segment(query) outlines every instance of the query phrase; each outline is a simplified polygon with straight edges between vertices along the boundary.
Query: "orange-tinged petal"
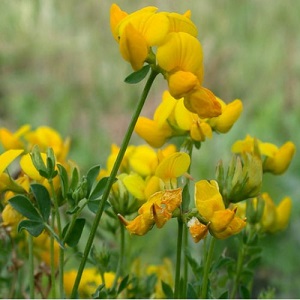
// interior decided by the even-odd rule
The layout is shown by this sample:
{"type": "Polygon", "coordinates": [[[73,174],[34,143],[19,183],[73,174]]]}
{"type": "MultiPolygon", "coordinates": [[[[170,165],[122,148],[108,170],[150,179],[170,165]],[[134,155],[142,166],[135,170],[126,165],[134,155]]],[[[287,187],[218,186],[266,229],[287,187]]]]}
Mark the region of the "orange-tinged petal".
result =
{"type": "Polygon", "coordinates": [[[169,72],[180,70],[193,73],[197,76],[200,83],[202,82],[203,78],[203,54],[201,45],[199,41],[194,37],[187,33],[183,32],[179,32],[177,33],[170,33],[166,38],[164,43],[158,47],[156,56],[159,66],[166,71],[169,72]]]}
{"type": "Polygon", "coordinates": [[[24,148],[24,144],[21,140],[20,138],[21,138],[30,130],[31,126],[27,124],[22,126],[21,126],[17,131],[13,133],[8,130],[9,129],[4,128],[0,128],[0,140],[5,150],[13,149],[20,149],[24,148]]]}
{"type": "Polygon", "coordinates": [[[165,209],[155,203],[154,203],[152,207],[153,211],[153,215],[155,223],[157,227],[158,228],[162,228],[167,221],[172,218],[172,213],[165,209]]]}
{"type": "Polygon", "coordinates": [[[20,155],[25,151],[23,150],[12,149],[6,151],[0,155],[0,174],[3,173],[6,168],[20,155]]]}
{"type": "Polygon", "coordinates": [[[200,222],[196,217],[193,217],[187,224],[190,233],[195,243],[197,243],[207,235],[208,231],[208,226],[201,223],[200,222]]]}
{"type": "Polygon", "coordinates": [[[172,212],[177,208],[179,207],[182,201],[182,191],[181,187],[176,189],[163,191],[162,193],[162,197],[161,204],[165,205],[167,210],[170,212],[172,212]]]}
{"type": "Polygon", "coordinates": [[[146,41],[144,37],[133,27],[130,22],[124,29],[122,36],[120,38],[120,51],[123,58],[131,64],[132,68],[136,71],[142,68],[145,61],[148,55],[148,46],[146,41]]]}
{"type": "Polygon", "coordinates": [[[224,231],[220,232],[214,232],[212,233],[216,238],[221,239],[225,239],[231,236],[239,233],[246,225],[246,221],[238,217],[234,217],[233,219],[224,231]]]}
{"type": "MultiPolygon", "coordinates": [[[[38,181],[43,180],[43,178],[35,167],[32,161],[30,154],[29,153],[24,155],[23,155],[20,161],[20,163],[21,167],[25,174],[29,176],[30,178],[38,181]]],[[[42,158],[46,166],[46,164],[47,157],[46,153],[41,153],[42,158]]]]}
{"type": "Polygon", "coordinates": [[[223,210],[216,211],[214,212],[212,218],[210,219],[211,225],[210,223],[210,228],[214,233],[224,231],[235,216],[235,212],[231,210],[227,209],[223,210]]]}
{"type": "Polygon", "coordinates": [[[134,220],[130,221],[126,228],[130,233],[131,234],[133,234],[141,236],[145,234],[153,227],[154,223],[154,219],[149,217],[151,215],[140,214],[142,215],[137,216],[134,220]]]}
{"type": "Polygon", "coordinates": [[[177,99],[181,98],[193,90],[199,82],[198,78],[193,73],[179,70],[179,71],[172,73],[168,78],[168,84],[170,92],[170,93],[173,97],[177,99]]]}
{"type": "Polygon", "coordinates": [[[220,210],[224,210],[225,208],[221,194],[220,194],[217,182],[213,180],[209,181],[205,180],[199,180],[195,185],[195,203],[196,207],[201,215],[208,221],[210,221],[213,216],[214,212],[220,210]]]}
{"type": "Polygon", "coordinates": [[[158,148],[164,145],[164,144],[169,137],[172,136],[172,130],[167,123],[163,126],[161,127],[154,121],[144,117],[139,117],[139,118],[135,127],[135,132],[142,138],[150,145],[155,148],[158,148]]]}
{"type": "Polygon", "coordinates": [[[161,161],[156,170],[155,175],[164,180],[164,181],[169,179],[176,178],[182,175],[187,171],[190,164],[190,158],[188,154],[183,152],[177,152],[167,157],[161,161]]]}
{"type": "Polygon", "coordinates": [[[214,94],[209,90],[203,87],[198,86],[200,87],[197,88],[192,92],[187,95],[184,99],[184,103],[186,108],[193,113],[197,113],[198,114],[200,118],[210,118],[219,116],[222,112],[220,103],[217,100],[214,94]]]}

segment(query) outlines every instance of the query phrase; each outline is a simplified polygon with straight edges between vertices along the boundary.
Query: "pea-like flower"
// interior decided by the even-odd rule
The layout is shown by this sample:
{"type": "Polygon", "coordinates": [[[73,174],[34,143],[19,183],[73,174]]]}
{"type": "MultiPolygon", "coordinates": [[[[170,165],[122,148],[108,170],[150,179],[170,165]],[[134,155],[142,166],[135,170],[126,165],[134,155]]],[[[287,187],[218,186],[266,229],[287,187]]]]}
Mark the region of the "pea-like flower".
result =
{"type": "MultiPolygon", "coordinates": [[[[274,174],[279,175],[285,172],[289,166],[293,157],[295,153],[296,149],[295,145],[290,141],[286,142],[283,146],[279,147],[271,143],[265,143],[257,139],[259,149],[261,154],[264,158],[263,163],[263,168],[264,172],[269,172],[274,174]]],[[[248,134],[244,140],[240,140],[234,143],[232,147],[233,152],[237,153],[254,152],[254,138],[249,135],[248,134]]]]}
{"type": "Polygon", "coordinates": [[[131,221],[127,221],[125,218],[120,215],[118,215],[121,221],[125,224],[126,228],[131,234],[142,235],[146,234],[155,224],[159,228],[163,227],[166,222],[172,218],[172,213],[180,206],[182,199],[182,189],[178,187],[178,189],[162,191],[157,192],[154,194],[139,208],[137,217],[131,221]]]}
{"type": "Polygon", "coordinates": [[[219,191],[218,183],[213,180],[209,181],[205,180],[199,180],[195,185],[195,204],[198,211],[201,216],[206,222],[208,226],[210,233],[217,238],[224,239],[230,236],[238,233],[246,226],[246,221],[236,216],[236,209],[230,209],[226,208],[223,201],[222,196],[219,191]]]}

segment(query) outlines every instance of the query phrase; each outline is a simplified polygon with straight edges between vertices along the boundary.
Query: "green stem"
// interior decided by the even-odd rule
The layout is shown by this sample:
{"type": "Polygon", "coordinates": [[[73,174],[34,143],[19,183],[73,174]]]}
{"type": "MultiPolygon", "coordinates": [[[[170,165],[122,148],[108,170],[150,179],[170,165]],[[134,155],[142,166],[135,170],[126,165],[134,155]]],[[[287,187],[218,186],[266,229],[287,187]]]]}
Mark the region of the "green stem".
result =
{"type": "Polygon", "coordinates": [[[92,227],[86,244],[81,262],[79,266],[78,271],[72,291],[71,298],[75,298],[77,296],[77,292],[78,288],[85,265],[96,234],[101,217],[112,186],[115,180],[118,171],[125,153],[137,121],[144,104],[154,80],[159,73],[155,70],[152,69],[149,77],[147,81],[138,104],[130,122],[130,123],[124,138],[117,157],[106,185],[102,198],[102,200],[96,213],[92,227]]]}
{"type": "Polygon", "coordinates": [[[181,262],[182,243],[183,235],[183,223],[179,216],[178,221],[178,225],[177,244],[177,250],[176,263],[175,280],[174,295],[174,299],[179,299],[180,297],[180,293],[179,295],[180,289],[180,280],[181,262]]]}
{"type": "MultiPolygon", "coordinates": [[[[57,226],[59,239],[62,240],[62,231],[61,220],[59,210],[58,200],[56,195],[54,186],[53,181],[54,180],[50,179],[48,181],[50,185],[54,204],[54,209],[56,217],[57,226]]],[[[64,298],[64,249],[61,247],[59,247],[59,274],[58,272],[59,280],[59,294],[60,298],[64,298]]]]}
{"type": "MultiPolygon", "coordinates": [[[[53,299],[57,298],[56,297],[56,284],[55,286],[56,278],[56,274],[55,261],[54,254],[55,256],[54,245],[54,241],[55,243],[54,237],[51,233],[50,236],[50,257],[51,275],[51,294],[53,299]]],[[[51,220],[52,222],[51,226],[52,225],[51,229],[54,228],[55,218],[55,213],[56,212],[52,211],[52,216],[51,220]]]]}
{"type": "Polygon", "coordinates": [[[123,259],[125,255],[125,229],[124,225],[120,222],[120,250],[118,264],[117,268],[116,273],[112,287],[113,291],[116,288],[118,281],[122,273],[123,265],[123,259]]]}
{"type": "Polygon", "coordinates": [[[34,262],[33,245],[33,238],[29,233],[28,240],[29,260],[29,279],[30,297],[32,299],[34,299],[35,295],[34,288],[34,262]]]}
{"type": "Polygon", "coordinates": [[[210,269],[212,261],[215,242],[216,241],[214,237],[211,237],[211,238],[208,251],[206,258],[206,259],[203,272],[203,278],[201,292],[201,297],[202,299],[206,299],[207,297],[208,286],[209,280],[210,269]]]}

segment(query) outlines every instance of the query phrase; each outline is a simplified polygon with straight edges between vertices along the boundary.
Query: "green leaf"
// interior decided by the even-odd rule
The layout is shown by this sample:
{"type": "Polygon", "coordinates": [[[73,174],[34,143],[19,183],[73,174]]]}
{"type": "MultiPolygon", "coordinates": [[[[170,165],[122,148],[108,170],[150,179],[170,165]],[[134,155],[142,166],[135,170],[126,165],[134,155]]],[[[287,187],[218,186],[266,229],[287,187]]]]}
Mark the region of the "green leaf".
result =
{"type": "Polygon", "coordinates": [[[241,298],[245,299],[249,299],[251,298],[250,291],[243,285],[241,286],[240,286],[239,290],[241,298]]]}
{"type": "MultiPolygon", "coordinates": [[[[96,200],[90,201],[89,200],[87,204],[90,211],[96,214],[99,207],[100,203],[102,200],[102,199],[100,200],[96,200]]],[[[106,200],[105,205],[104,211],[105,209],[105,211],[111,207],[111,206],[106,200]]]]}
{"type": "Polygon", "coordinates": [[[87,177],[87,181],[88,187],[87,185],[88,195],[92,192],[91,191],[93,186],[96,180],[98,175],[99,175],[100,169],[101,168],[100,165],[96,165],[88,170],[87,177]]]}
{"type": "Polygon", "coordinates": [[[42,158],[40,150],[37,144],[33,148],[31,153],[30,153],[33,164],[38,171],[41,176],[45,178],[48,178],[48,173],[47,168],[42,158]]]}
{"type": "Polygon", "coordinates": [[[126,77],[124,81],[129,84],[134,84],[138,83],[144,79],[147,75],[150,69],[150,65],[145,65],[139,70],[130,74],[130,75],[126,77]]]}
{"type": "Polygon", "coordinates": [[[105,177],[98,181],[96,185],[91,192],[89,196],[89,200],[93,201],[94,200],[99,199],[102,195],[106,186],[107,182],[109,178],[110,177],[105,177]]]}
{"type": "Polygon", "coordinates": [[[229,294],[228,291],[226,291],[222,293],[218,298],[219,299],[228,299],[229,294]]]}
{"type": "Polygon", "coordinates": [[[162,281],[161,280],[162,288],[162,289],[167,299],[173,299],[174,297],[173,291],[171,287],[166,282],[162,281]]]}
{"type": "Polygon", "coordinates": [[[51,207],[51,201],[49,193],[47,189],[43,185],[39,184],[31,184],[31,190],[37,202],[38,208],[42,216],[44,221],[47,222],[50,215],[51,207]]]}
{"type": "Polygon", "coordinates": [[[44,224],[40,221],[30,220],[23,220],[19,223],[18,228],[18,232],[19,232],[24,229],[28,231],[32,236],[36,237],[40,235],[43,231],[45,228],[44,224]]]}
{"type": "Polygon", "coordinates": [[[49,175],[49,178],[54,178],[58,173],[56,169],[55,171],[56,161],[53,149],[49,147],[47,150],[47,171],[49,175]]]}
{"type": "Polygon", "coordinates": [[[79,177],[80,177],[78,168],[76,167],[74,167],[74,170],[73,168],[71,177],[70,186],[70,190],[74,191],[76,188],[79,182],[79,177]]]}
{"type": "Polygon", "coordinates": [[[118,289],[117,293],[119,294],[126,288],[129,283],[129,274],[123,278],[118,288],[118,289]]]}
{"type": "Polygon", "coordinates": [[[187,299],[195,299],[199,298],[192,284],[190,283],[188,283],[187,290],[187,299]]]}
{"type": "MultiPolygon", "coordinates": [[[[83,218],[78,218],[80,219],[76,219],[75,223],[68,236],[65,241],[67,245],[71,247],[75,247],[78,243],[82,234],[83,229],[85,224],[85,219],[83,218]]],[[[64,227],[63,232],[63,237],[65,236],[70,225],[70,223],[69,223],[64,227]]]]}
{"type": "Polygon", "coordinates": [[[67,197],[68,187],[68,175],[66,170],[63,165],[57,164],[57,167],[59,171],[59,176],[61,188],[62,196],[65,199],[67,197]]]}
{"type": "Polygon", "coordinates": [[[189,250],[186,249],[185,253],[187,260],[191,267],[194,274],[197,279],[200,279],[202,272],[201,273],[202,268],[199,264],[191,255],[189,251],[189,250]]]}
{"type": "Polygon", "coordinates": [[[36,209],[28,198],[22,195],[17,195],[8,200],[12,207],[20,213],[27,218],[31,220],[36,221],[42,222],[43,220],[42,218],[36,209]]]}

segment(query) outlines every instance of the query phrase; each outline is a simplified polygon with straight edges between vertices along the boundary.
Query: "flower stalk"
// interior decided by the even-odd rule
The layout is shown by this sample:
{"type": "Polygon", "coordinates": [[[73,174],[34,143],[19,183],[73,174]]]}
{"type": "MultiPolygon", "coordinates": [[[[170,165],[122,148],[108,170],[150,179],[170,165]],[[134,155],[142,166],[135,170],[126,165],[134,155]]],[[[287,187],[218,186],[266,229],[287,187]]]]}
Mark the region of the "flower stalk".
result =
{"type": "Polygon", "coordinates": [[[135,125],[143,107],[151,87],[156,77],[159,73],[155,70],[152,69],[143,91],[139,102],[133,115],[124,138],[117,157],[108,180],[106,187],[103,194],[102,200],[96,213],[94,221],[92,225],[91,231],[86,244],[81,262],[79,266],[78,271],[72,291],[71,298],[75,298],[77,295],[78,288],[85,265],[93,243],[94,238],[104,210],[105,204],[109,196],[110,190],[115,180],[118,171],[125,153],[131,137],[134,130],[135,125]]]}

